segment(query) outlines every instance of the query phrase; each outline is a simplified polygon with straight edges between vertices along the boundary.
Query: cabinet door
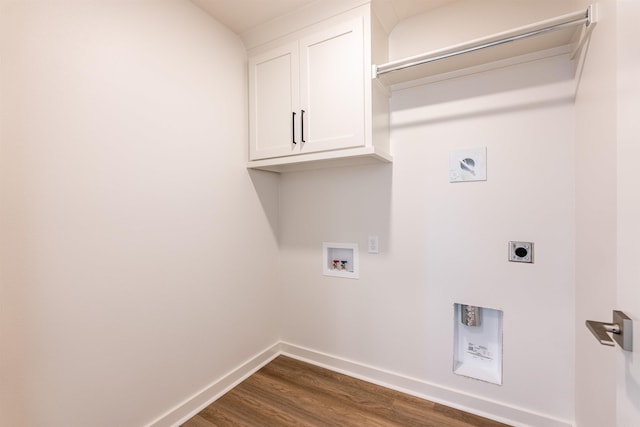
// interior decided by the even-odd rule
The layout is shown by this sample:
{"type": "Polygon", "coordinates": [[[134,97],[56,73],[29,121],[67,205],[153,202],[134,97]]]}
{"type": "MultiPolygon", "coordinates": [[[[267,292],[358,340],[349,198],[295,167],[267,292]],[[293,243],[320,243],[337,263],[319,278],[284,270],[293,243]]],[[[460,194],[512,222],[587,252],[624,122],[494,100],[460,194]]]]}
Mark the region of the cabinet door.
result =
{"type": "Polygon", "coordinates": [[[364,63],[364,49],[363,18],[360,17],[311,35],[300,40],[300,50],[301,110],[304,110],[304,128],[302,152],[322,151],[360,146],[364,145],[364,78],[365,74],[364,63]]]}
{"type": "Polygon", "coordinates": [[[299,55],[298,42],[293,42],[282,46],[249,59],[249,82],[250,160],[286,156],[299,151],[299,131],[300,119],[299,96],[299,55]]]}

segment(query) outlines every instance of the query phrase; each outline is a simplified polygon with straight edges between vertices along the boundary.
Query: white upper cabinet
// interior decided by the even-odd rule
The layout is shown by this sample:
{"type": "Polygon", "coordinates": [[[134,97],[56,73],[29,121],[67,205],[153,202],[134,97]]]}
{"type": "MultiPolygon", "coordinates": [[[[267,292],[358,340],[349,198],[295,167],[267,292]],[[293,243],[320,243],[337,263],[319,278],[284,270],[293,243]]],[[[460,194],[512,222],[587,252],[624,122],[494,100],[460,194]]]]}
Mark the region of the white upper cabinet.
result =
{"type": "Polygon", "coordinates": [[[271,158],[304,153],[360,146],[364,145],[364,81],[363,58],[363,30],[362,17],[342,24],[289,43],[251,58],[249,62],[250,90],[250,112],[251,133],[250,160],[271,158]]]}
{"type": "Polygon", "coordinates": [[[282,46],[257,56],[253,57],[249,60],[249,83],[250,105],[249,117],[250,123],[250,156],[251,160],[285,156],[293,153],[300,136],[295,131],[297,125],[296,114],[300,110],[299,83],[299,56],[298,43],[288,43],[282,46]]]}
{"type": "Polygon", "coordinates": [[[300,40],[300,79],[301,89],[300,93],[301,105],[301,143],[299,147],[301,152],[309,152],[364,146],[364,113],[363,25],[362,18],[357,18],[300,40]]]}
{"type": "Polygon", "coordinates": [[[277,40],[268,42],[249,52],[249,109],[250,139],[248,167],[280,172],[326,166],[391,161],[388,151],[388,90],[379,84],[373,87],[372,68],[371,14],[369,8],[361,7],[319,23],[277,40]],[[372,127],[376,122],[376,132],[372,127]]]}

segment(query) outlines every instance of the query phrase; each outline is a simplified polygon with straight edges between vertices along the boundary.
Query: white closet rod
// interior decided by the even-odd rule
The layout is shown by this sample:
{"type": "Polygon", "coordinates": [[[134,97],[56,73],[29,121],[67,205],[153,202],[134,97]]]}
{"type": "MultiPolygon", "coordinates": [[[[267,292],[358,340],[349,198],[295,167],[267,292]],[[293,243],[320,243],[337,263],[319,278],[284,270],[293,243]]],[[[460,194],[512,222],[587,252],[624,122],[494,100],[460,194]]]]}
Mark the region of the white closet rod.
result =
{"type": "MultiPolygon", "coordinates": [[[[386,64],[379,66],[374,66],[374,77],[412,67],[429,63],[495,46],[542,34],[567,28],[584,24],[588,27],[592,23],[593,15],[593,6],[589,6],[585,13],[581,11],[566,15],[553,19],[553,22],[566,21],[533,30],[529,29],[538,26],[542,23],[532,25],[500,34],[505,37],[496,40],[485,42],[481,39],[474,42],[479,44],[473,44],[469,47],[462,47],[454,51],[438,54],[437,52],[420,56],[412,57],[416,60],[411,61],[411,58],[386,64]]],[[[495,38],[497,36],[493,36],[483,39],[486,40],[495,38]]]]}

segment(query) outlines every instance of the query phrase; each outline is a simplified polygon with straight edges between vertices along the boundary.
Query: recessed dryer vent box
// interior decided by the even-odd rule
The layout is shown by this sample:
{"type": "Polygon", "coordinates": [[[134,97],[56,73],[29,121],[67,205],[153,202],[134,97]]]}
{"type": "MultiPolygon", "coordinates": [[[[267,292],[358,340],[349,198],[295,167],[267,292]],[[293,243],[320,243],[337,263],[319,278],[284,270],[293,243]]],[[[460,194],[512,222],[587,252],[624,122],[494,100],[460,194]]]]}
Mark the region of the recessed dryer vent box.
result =
{"type": "Polygon", "coordinates": [[[449,181],[453,183],[457,182],[486,181],[487,177],[487,160],[486,147],[479,148],[459,149],[450,151],[449,160],[449,181]]]}
{"type": "Polygon", "coordinates": [[[323,245],[323,275],[330,276],[355,279],[359,279],[359,253],[358,244],[344,243],[327,243],[326,241],[323,245]]]}
{"type": "Polygon", "coordinates": [[[456,374],[500,385],[502,384],[502,341],[503,329],[502,324],[503,312],[499,310],[456,303],[454,307],[454,351],[453,370],[456,374]]]}

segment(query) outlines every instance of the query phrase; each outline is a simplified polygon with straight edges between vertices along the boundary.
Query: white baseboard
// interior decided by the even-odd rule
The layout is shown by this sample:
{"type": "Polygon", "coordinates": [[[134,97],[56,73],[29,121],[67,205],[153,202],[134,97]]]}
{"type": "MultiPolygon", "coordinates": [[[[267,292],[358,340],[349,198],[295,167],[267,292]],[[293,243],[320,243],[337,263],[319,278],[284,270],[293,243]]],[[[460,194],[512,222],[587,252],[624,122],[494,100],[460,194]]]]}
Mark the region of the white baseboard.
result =
{"type": "Polygon", "coordinates": [[[417,379],[401,375],[345,359],[287,343],[280,342],[281,354],[285,355],[363,380],[447,406],[517,427],[573,427],[571,422],[558,419],[486,399],[482,397],[443,387],[417,379]]]}
{"type": "Polygon", "coordinates": [[[154,421],[147,425],[147,427],[173,427],[181,425],[202,410],[240,383],[281,354],[279,342],[252,357],[224,376],[203,389],[154,421]]]}
{"type": "Polygon", "coordinates": [[[147,426],[150,427],[175,427],[186,421],[278,356],[284,355],[395,390],[517,427],[572,427],[573,423],[484,398],[398,374],[306,348],[283,342],[279,342],[251,358],[228,374],[213,383],[147,426]]]}

